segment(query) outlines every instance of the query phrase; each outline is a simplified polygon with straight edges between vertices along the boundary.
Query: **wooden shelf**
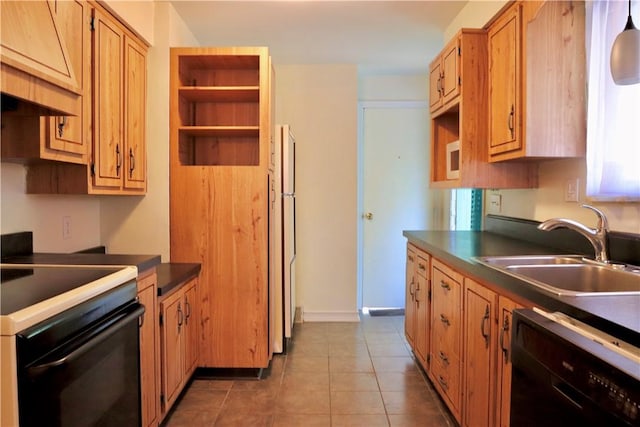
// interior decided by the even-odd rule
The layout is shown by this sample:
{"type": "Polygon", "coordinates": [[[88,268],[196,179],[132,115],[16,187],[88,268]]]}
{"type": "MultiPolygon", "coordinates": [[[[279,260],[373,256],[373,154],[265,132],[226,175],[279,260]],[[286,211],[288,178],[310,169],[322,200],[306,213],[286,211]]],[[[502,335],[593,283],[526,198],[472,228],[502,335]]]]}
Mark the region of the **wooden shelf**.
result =
{"type": "Polygon", "coordinates": [[[259,86],[228,86],[220,87],[184,86],[179,89],[179,95],[188,101],[195,102],[259,102],[259,86]]]}
{"type": "Polygon", "coordinates": [[[180,136],[203,137],[259,137],[259,126],[180,126],[179,130],[180,136]]]}

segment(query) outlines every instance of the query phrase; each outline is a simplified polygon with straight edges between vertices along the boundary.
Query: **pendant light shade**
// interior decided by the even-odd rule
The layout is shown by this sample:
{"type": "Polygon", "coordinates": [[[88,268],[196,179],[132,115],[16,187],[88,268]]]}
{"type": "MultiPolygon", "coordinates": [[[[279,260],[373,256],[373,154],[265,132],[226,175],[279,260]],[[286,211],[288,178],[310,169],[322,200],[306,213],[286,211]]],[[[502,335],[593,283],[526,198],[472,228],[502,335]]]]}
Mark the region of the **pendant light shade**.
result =
{"type": "Polygon", "coordinates": [[[616,38],[612,47],[610,62],[611,73],[615,83],[619,85],[630,85],[640,83],[640,31],[635,26],[632,20],[631,13],[631,0],[629,0],[629,13],[627,23],[624,29],[616,38]]]}

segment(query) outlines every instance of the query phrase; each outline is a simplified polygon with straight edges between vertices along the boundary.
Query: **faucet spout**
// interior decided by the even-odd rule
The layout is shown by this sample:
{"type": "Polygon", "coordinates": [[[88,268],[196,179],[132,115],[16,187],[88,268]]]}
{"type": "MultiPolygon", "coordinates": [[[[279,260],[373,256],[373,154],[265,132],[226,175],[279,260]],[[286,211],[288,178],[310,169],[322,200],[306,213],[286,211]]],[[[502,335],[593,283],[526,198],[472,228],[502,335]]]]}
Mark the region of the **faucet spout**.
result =
{"type": "Polygon", "coordinates": [[[608,222],[604,213],[592,206],[586,204],[581,206],[590,209],[595,212],[598,217],[598,222],[596,228],[591,228],[571,219],[555,218],[550,219],[543,222],[537,228],[544,231],[548,231],[560,228],[567,228],[577,232],[584,236],[592,245],[594,249],[596,261],[604,263],[610,263],[608,244],[608,235],[609,229],[608,222]]]}

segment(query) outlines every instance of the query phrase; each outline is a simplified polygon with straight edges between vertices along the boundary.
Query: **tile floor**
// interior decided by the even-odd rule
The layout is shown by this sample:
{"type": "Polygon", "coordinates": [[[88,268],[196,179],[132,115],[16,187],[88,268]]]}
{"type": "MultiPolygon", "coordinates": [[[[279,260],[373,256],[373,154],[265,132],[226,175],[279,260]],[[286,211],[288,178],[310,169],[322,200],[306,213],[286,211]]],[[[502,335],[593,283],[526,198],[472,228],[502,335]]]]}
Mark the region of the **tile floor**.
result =
{"type": "Polygon", "coordinates": [[[235,426],[301,427],[382,426],[456,426],[455,422],[415,362],[404,337],[404,316],[386,316],[374,317],[363,315],[360,323],[312,323],[296,324],[294,330],[294,344],[287,355],[274,355],[270,375],[264,380],[226,380],[194,379],[164,423],[163,427],[235,426]]]}

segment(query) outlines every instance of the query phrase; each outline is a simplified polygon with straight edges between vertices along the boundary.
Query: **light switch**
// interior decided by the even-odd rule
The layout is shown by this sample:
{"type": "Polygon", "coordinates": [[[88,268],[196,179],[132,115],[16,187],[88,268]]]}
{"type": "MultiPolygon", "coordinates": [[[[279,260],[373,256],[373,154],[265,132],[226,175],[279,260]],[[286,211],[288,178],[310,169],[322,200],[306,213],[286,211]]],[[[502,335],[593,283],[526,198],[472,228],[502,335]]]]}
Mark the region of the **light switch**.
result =
{"type": "Polygon", "coordinates": [[[579,178],[574,178],[576,179],[571,179],[567,180],[565,185],[564,200],[567,202],[577,202],[579,199],[579,178]]]}

